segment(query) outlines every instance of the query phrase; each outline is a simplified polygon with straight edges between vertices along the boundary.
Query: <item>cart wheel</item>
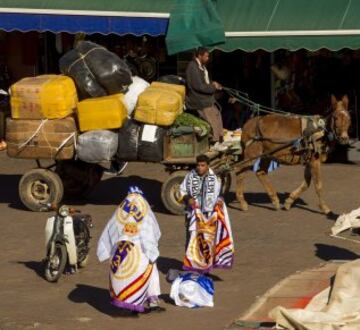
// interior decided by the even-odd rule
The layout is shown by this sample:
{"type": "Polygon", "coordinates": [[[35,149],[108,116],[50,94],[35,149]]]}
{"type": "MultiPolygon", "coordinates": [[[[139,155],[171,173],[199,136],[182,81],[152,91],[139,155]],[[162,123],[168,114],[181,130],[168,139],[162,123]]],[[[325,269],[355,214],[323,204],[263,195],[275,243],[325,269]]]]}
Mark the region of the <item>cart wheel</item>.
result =
{"type": "Polygon", "coordinates": [[[44,209],[44,205],[49,203],[58,205],[61,201],[63,197],[64,190],[62,182],[59,176],[55,173],[49,170],[45,169],[34,169],[24,174],[21,179],[19,185],[19,195],[22,202],[27,208],[33,211],[41,211],[44,209]]]}
{"type": "Polygon", "coordinates": [[[84,196],[90,193],[94,188],[101,180],[104,171],[102,167],[96,164],[91,164],[80,161],[68,160],[70,161],[61,161],[57,163],[56,169],[56,173],[59,175],[63,182],[65,195],[68,197],[77,197],[84,196]]]}
{"type": "Polygon", "coordinates": [[[181,215],[185,213],[185,209],[184,204],[179,201],[179,195],[178,197],[179,189],[180,185],[184,179],[187,173],[186,171],[177,171],[172,174],[169,177],[162,185],[161,192],[161,198],[164,205],[167,210],[171,213],[177,215],[181,215]]]}
{"type": "Polygon", "coordinates": [[[232,183],[232,177],[230,172],[224,173],[226,174],[221,175],[221,193],[224,197],[229,193],[232,183]]]}

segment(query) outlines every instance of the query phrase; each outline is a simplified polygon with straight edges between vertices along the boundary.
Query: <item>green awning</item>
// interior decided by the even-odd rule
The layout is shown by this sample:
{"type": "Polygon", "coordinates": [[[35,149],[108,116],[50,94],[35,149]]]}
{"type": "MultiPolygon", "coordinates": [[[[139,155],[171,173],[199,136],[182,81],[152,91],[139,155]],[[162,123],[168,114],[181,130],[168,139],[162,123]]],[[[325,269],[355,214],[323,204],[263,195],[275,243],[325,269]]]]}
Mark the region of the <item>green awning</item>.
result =
{"type": "Polygon", "coordinates": [[[209,0],[177,0],[173,9],[171,12],[169,25],[166,40],[168,54],[174,54],[182,51],[186,51],[201,46],[213,46],[225,42],[224,27],[216,9],[216,3],[223,1],[209,0]]]}
{"type": "Polygon", "coordinates": [[[238,49],[246,51],[254,51],[260,49],[271,51],[279,49],[297,50],[303,48],[313,51],[323,48],[338,50],[343,48],[360,49],[360,0],[235,0],[222,0],[217,2],[217,9],[225,27],[226,42],[215,47],[224,51],[232,51],[238,49]]]}

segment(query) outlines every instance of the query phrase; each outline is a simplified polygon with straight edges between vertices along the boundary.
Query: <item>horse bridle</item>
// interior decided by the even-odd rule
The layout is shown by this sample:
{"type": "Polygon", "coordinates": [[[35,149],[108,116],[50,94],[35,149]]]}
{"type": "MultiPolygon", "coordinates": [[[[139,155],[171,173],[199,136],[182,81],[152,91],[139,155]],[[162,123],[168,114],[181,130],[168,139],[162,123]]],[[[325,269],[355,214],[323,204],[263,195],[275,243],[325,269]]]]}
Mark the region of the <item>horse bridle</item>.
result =
{"type": "Polygon", "coordinates": [[[348,118],[350,118],[350,116],[347,110],[343,109],[341,110],[336,110],[331,112],[326,118],[326,122],[328,123],[329,129],[326,126],[325,129],[329,141],[334,141],[332,140],[339,141],[340,141],[340,137],[338,136],[337,131],[335,127],[335,112],[342,113],[348,118]]]}

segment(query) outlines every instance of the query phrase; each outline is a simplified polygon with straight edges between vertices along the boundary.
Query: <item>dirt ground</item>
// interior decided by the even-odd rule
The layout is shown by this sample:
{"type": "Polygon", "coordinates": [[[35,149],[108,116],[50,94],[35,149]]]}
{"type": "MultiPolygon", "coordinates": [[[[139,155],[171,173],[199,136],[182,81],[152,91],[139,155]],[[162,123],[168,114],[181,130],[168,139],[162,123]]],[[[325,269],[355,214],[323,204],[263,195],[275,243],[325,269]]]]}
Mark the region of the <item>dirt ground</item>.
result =
{"type": "MultiPolygon", "coordinates": [[[[308,268],[330,259],[353,259],[358,257],[358,247],[353,243],[331,238],[327,234],[333,221],[318,212],[314,190],[306,192],[291,211],[274,211],[266,196],[253,175],[247,179],[247,197],[251,204],[249,211],[245,213],[238,210],[233,193],[228,196],[229,208],[236,246],[236,256],[234,269],[215,272],[215,308],[191,310],[174,306],[168,298],[170,286],[164,279],[169,268],[180,268],[184,250],[184,226],[182,217],[167,214],[159,200],[161,182],[167,176],[160,165],[135,163],[130,165],[123,177],[117,178],[106,177],[87,200],[73,203],[85,213],[93,215],[95,226],[92,231],[91,260],[87,268],[74,275],[63,277],[56,285],[44,281],[41,261],[44,256],[44,226],[48,214],[33,213],[24,209],[18,198],[17,187],[21,175],[33,166],[32,162],[8,159],[3,152],[0,156],[0,215],[1,227],[0,260],[0,329],[156,329],[160,330],[181,329],[223,329],[253,303],[256,297],[262,294],[279,280],[296,271],[308,268]],[[163,305],[167,310],[164,314],[144,315],[137,319],[121,318],[109,304],[107,264],[99,264],[95,255],[97,240],[105,224],[126,192],[129,184],[137,184],[142,187],[155,211],[162,230],[160,245],[161,256],[158,262],[161,277],[163,305]]],[[[324,165],[323,172],[325,196],[335,215],[359,207],[360,165],[324,165]]],[[[280,193],[281,201],[302,180],[302,167],[283,167],[270,176],[280,193]]]]}

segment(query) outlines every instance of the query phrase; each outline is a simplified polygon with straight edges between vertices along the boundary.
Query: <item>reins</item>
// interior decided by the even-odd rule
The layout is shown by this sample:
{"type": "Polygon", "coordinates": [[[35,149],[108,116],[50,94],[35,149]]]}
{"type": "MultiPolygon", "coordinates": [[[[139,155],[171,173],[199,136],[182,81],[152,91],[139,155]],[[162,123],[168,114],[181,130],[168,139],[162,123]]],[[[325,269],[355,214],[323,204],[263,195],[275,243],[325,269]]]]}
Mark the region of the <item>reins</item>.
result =
{"type": "MultiPolygon", "coordinates": [[[[274,108],[265,106],[260,104],[253,101],[249,98],[247,93],[231,88],[227,87],[223,87],[223,89],[229,96],[234,98],[240,103],[250,108],[253,114],[257,114],[258,115],[261,113],[273,114],[277,114],[282,115],[288,117],[299,117],[299,115],[293,114],[293,113],[274,108]]],[[[301,115],[301,117],[312,117],[312,115],[306,115],[301,115]]]]}

